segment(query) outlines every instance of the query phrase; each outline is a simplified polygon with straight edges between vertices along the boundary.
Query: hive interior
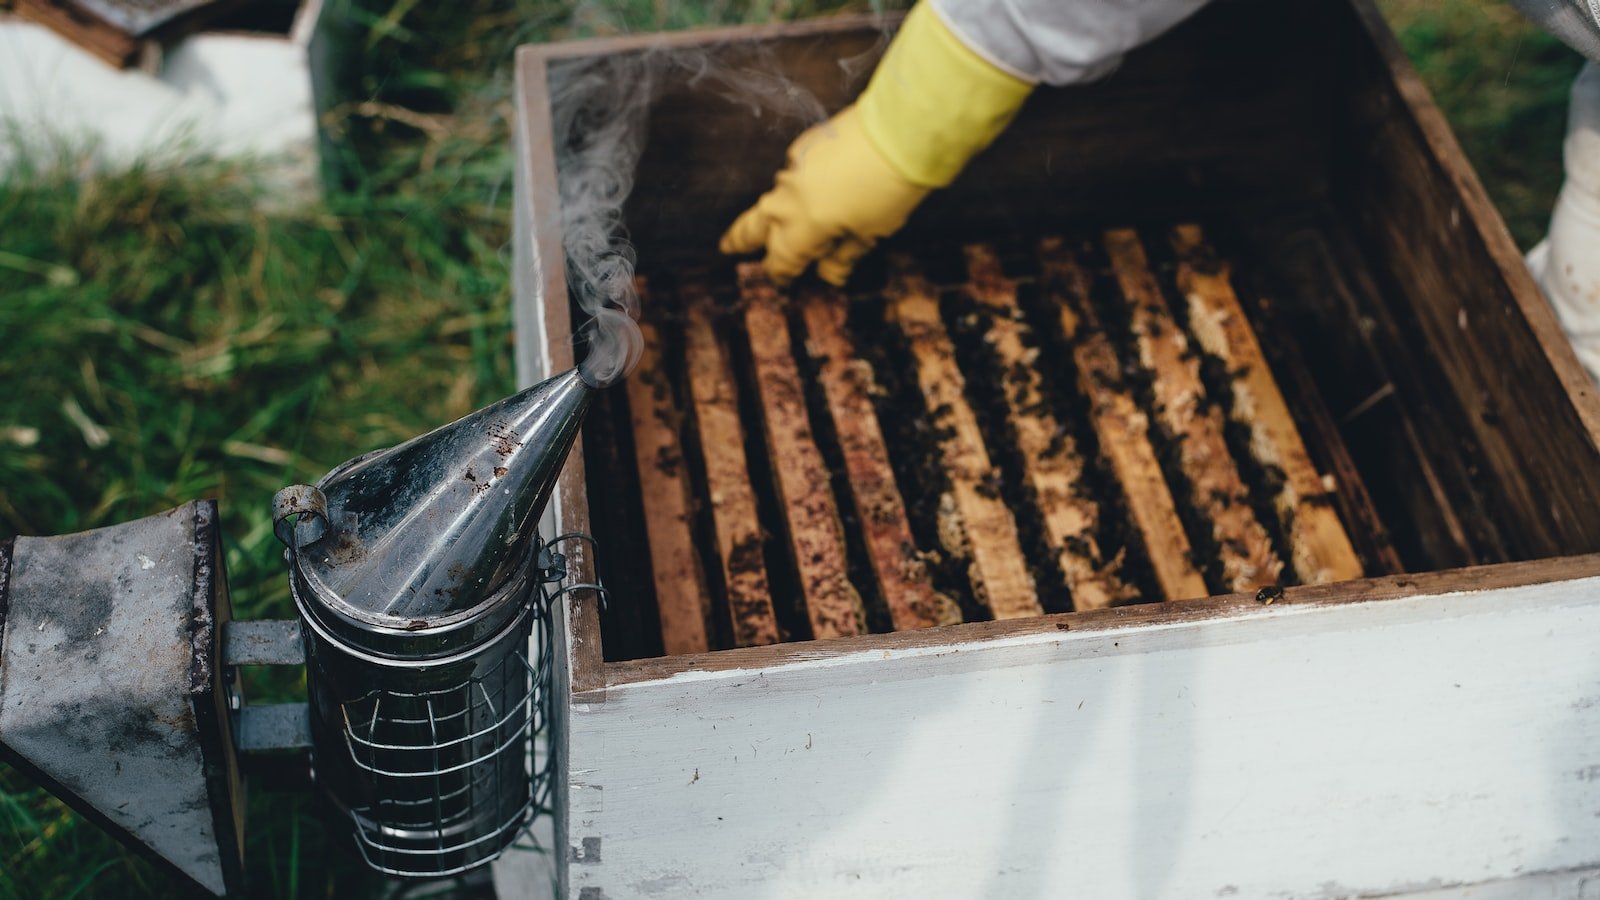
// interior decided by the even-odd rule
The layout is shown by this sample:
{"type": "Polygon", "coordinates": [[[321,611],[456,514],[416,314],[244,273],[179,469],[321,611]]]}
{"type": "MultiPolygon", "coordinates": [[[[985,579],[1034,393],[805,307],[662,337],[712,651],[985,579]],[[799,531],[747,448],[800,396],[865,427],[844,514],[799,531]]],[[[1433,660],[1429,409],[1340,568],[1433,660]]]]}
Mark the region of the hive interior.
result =
{"type": "MultiPolygon", "coordinates": [[[[1239,546],[1206,530],[1191,482],[1204,473],[1163,430],[1161,380],[1125,370],[1139,348],[1106,232],[1134,227],[1159,297],[1193,337],[1172,229],[1198,222],[1237,297],[1318,478],[1332,476],[1330,491],[1301,499],[1334,513],[1364,573],[1427,571],[1600,550],[1600,459],[1591,431],[1592,399],[1508,239],[1375,10],[1360,0],[1213,2],[1095,84],[1035,93],[1011,127],[948,188],[935,194],[847,286],[849,353],[812,353],[811,289],[797,288],[779,305],[714,251],[718,232],[769,185],[802,121],[762,114],[698,77],[660,86],[624,219],[646,281],[645,315],[658,337],[660,359],[601,400],[585,429],[586,490],[561,501],[587,507],[610,597],[600,618],[604,658],[617,661],[866,628],[873,632],[961,619],[1164,599],[1198,576],[1209,593],[1261,577],[1260,531],[1239,546]],[[1056,235],[1087,275],[1092,309],[1122,371],[1098,379],[1124,387],[1152,428],[1160,491],[1169,494],[1190,552],[1153,552],[1131,500],[1153,492],[1128,489],[1110,457],[1138,442],[1102,441],[1076,350],[1048,299],[1039,243],[1056,235]],[[1032,384],[1086,466],[1036,504],[1007,398],[1032,384]],[[1011,366],[995,363],[991,314],[968,287],[968,247],[991,246],[1028,327],[1011,366]],[[943,353],[915,353],[904,324],[930,325],[929,302],[910,304],[889,322],[890,283],[914,269],[926,280],[960,380],[925,377],[943,353]],[[1046,540],[1051,518],[1085,497],[1096,504],[1090,553],[1076,540],[1046,540]],[[840,355],[877,385],[864,403],[827,397],[826,361],[840,355]],[[860,516],[856,492],[880,500],[900,496],[909,546],[892,567],[896,516],[860,516]],[[882,430],[890,474],[873,479],[855,432],[869,414],[882,430]],[[940,500],[983,528],[969,555],[950,552],[940,500]],[[657,494],[637,456],[642,445],[657,475],[676,470],[682,491],[657,494]],[[919,561],[933,587],[897,604],[883,585],[919,581],[919,561]],[[943,446],[952,427],[989,458],[989,467],[943,446]],[[994,534],[1013,519],[1019,553],[996,552],[994,534]],[[950,418],[950,395],[962,397],[972,416],[950,418]],[[983,591],[975,590],[967,558],[982,563],[983,591]],[[1096,591],[1091,576],[1105,568],[1119,576],[1096,591]],[[842,434],[832,408],[855,407],[842,434]],[[962,490],[950,491],[951,470],[967,472],[962,490]]],[[[817,22],[672,39],[719,66],[788,80],[836,111],[858,93],[884,43],[878,22],[817,22]]],[[[1301,579],[1285,524],[1274,515],[1277,474],[1246,446],[1236,417],[1224,414],[1223,446],[1246,490],[1227,513],[1246,534],[1252,512],[1289,584],[1301,579]]],[[[562,67],[635,60],[655,45],[642,36],[557,48],[535,65],[554,84],[562,67]]],[[[1238,369],[1208,350],[1197,361],[1209,401],[1230,409],[1238,369]]],[[[549,121],[535,115],[531,158],[555,181],[558,153],[537,143],[549,121]]],[[[560,234],[537,235],[544,257],[559,257],[560,234]]],[[[1167,346],[1165,368],[1194,362],[1167,346]]],[[[534,190],[531,209],[548,209],[554,198],[534,190]]]]}
{"type": "Polygon", "coordinates": [[[1433,562],[1420,547],[1394,542],[1288,330],[1276,319],[1277,299],[1249,286],[1258,273],[1201,229],[1151,227],[1031,240],[897,249],[878,255],[844,292],[811,281],[777,291],[748,263],[653,275],[643,283],[650,350],[625,389],[604,393],[586,429],[585,448],[601,572],[612,597],[601,620],[608,658],[630,658],[1097,608],[1392,572],[1433,562]],[[1289,411],[1288,436],[1255,430],[1264,403],[1250,389],[1255,368],[1265,368],[1289,411]],[[1220,316],[1239,320],[1233,345],[1202,326],[1220,316]],[[1313,517],[1332,521],[1332,534],[1305,527],[1313,517]]]}

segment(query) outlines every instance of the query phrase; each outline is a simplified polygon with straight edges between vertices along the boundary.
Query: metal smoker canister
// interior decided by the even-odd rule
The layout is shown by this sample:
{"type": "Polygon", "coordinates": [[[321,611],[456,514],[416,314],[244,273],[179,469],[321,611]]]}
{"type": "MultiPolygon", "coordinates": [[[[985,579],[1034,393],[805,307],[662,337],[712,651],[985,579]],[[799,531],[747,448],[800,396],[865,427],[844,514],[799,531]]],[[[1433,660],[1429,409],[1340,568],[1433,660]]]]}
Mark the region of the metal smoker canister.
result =
{"type": "Polygon", "coordinates": [[[532,801],[528,764],[535,684],[525,652],[535,612],[537,523],[593,393],[574,369],[402,445],[356,458],[333,470],[316,485],[287,487],[276,497],[275,528],[286,544],[292,592],[304,627],[316,778],[338,809],[351,819],[358,847],[372,869],[399,876],[432,877],[457,873],[494,859],[514,841],[529,817],[532,801]]]}

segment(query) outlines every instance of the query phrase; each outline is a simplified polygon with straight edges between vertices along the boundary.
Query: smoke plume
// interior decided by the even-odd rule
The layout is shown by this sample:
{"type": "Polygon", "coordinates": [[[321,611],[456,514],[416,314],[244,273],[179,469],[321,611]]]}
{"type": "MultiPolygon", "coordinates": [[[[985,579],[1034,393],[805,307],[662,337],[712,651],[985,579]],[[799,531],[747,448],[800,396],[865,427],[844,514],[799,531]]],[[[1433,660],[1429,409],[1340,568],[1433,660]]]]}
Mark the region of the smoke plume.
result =
{"type": "MultiPolygon", "coordinates": [[[[634,278],[636,255],[623,220],[624,205],[633,187],[635,170],[646,141],[650,106],[665,93],[679,89],[714,94],[748,109],[754,115],[796,121],[795,131],[826,118],[827,111],[814,95],[778,75],[775,63],[751,46],[736,66],[723,61],[713,50],[675,48],[567,61],[552,67],[550,85],[568,288],[589,318],[576,337],[589,350],[580,368],[587,383],[604,387],[624,378],[638,361],[644,343],[637,323],[639,304],[634,278]]],[[[841,77],[852,78],[859,70],[859,61],[841,60],[841,77]]]]}

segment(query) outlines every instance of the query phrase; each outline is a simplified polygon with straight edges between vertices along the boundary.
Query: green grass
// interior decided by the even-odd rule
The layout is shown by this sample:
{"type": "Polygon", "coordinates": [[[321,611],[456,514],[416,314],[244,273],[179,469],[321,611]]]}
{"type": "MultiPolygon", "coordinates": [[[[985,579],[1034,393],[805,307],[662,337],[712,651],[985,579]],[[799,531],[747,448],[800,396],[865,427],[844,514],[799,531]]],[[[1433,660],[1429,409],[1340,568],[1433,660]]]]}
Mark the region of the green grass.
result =
{"type": "MultiPolygon", "coordinates": [[[[197,497],[220,497],[233,601],[243,617],[291,615],[278,551],[271,536],[268,503],[277,486],[313,478],[356,451],[392,443],[501,395],[511,384],[502,216],[486,201],[502,167],[497,160],[444,148],[432,171],[373,185],[368,193],[331,197],[326,209],[293,217],[255,213],[256,193],[236,167],[216,163],[145,169],[84,180],[62,174],[30,173],[0,190],[8,267],[0,270],[0,333],[11,337],[0,368],[0,422],[38,430],[37,443],[0,447],[0,514],[5,532],[32,534],[86,529],[145,515],[197,497]]],[[[16,802],[0,820],[0,897],[64,896],[90,871],[85,896],[165,895],[168,881],[5,772],[0,788],[16,802]]],[[[309,834],[299,871],[344,871],[302,801],[262,795],[251,806],[254,876],[279,897],[299,893],[279,881],[288,841],[274,821],[297,820],[309,834]]],[[[258,696],[294,695],[297,685],[280,681],[251,685],[258,696]]]]}
{"type": "MultiPolygon", "coordinates": [[[[269,533],[268,502],[278,486],[311,479],[353,454],[399,441],[503,395],[512,388],[507,244],[510,185],[508,63],[518,43],[593,33],[794,17],[837,9],[841,2],[620,2],[585,6],[523,0],[508,7],[482,0],[457,4],[375,0],[352,11],[341,104],[327,123],[338,139],[339,188],[311,211],[266,213],[249,165],[198,159],[94,175],[59,163],[60,150],[0,179],[0,455],[0,535],[72,532],[144,516],[200,496],[220,498],[233,600],[245,618],[291,615],[277,544],[269,533]]],[[[1566,88],[1577,58],[1500,7],[1463,0],[1391,0],[1383,4],[1524,246],[1540,235],[1557,184],[1566,88]]],[[[0,898],[178,896],[183,888],[12,772],[0,766],[0,898]]],[[[249,875],[255,894],[274,897],[375,895],[381,886],[358,871],[303,797],[255,791],[249,810],[249,875]]],[[[296,678],[257,676],[248,685],[255,699],[290,699],[304,693],[296,678]]]]}
{"type": "Polygon", "coordinates": [[[1565,131],[1568,86],[1582,64],[1580,56],[1530,23],[1508,5],[1467,0],[1380,0],[1380,5],[1453,128],[1520,247],[1526,250],[1544,235],[1553,199],[1561,181],[1560,143],[1565,131]]]}

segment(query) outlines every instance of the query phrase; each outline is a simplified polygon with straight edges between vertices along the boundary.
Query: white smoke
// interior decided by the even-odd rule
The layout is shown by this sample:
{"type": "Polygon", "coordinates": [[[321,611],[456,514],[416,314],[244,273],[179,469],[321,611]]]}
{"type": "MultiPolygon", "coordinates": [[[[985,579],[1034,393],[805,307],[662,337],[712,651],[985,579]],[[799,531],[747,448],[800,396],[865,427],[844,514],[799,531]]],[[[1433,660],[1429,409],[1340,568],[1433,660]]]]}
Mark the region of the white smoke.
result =
{"type": "MultiPolygon", "coordinates": [[[[622,216],[648,132],[650,107],[665,93],[682,90],[711,94],[748,108],[752,116],[796,121],[795,130],[823,120],[828,112],[814,95],[780,76],[775,62],[755,45],[741,45],[738,53],[721,54],[712,48],[672,48],[565,61],[552,66],[550,87],[568,287],[581,309],[590,316],[576,336],[589,350],[581,366],[586,382],[602,388],[628,375],[642,352],[642,338],[636,321],[640,313],[634,278],[636,255],[622,216]]],[[[860,58],[840,60],[841,77],[853,81],[863,70],[860,58]]]]}

